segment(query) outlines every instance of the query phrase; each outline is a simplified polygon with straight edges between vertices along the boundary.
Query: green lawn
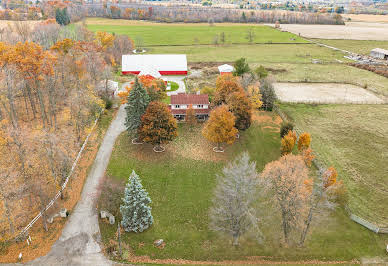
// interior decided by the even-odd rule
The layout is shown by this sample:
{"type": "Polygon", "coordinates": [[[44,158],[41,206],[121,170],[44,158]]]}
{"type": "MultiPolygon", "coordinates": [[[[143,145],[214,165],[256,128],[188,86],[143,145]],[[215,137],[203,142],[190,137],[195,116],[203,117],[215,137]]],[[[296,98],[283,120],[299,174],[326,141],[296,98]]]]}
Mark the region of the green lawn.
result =
{"type": "Polygon", "coordinates": [[[169,84],[170,82],[171,88],[168,92],[172,92],[178,90],[179,88],[179,84],[175,83],[177,82],[172,81],[168,81],[169,84]]]}
{"type": "Polygon", "coordinates": [[[149,53],[161,54],[170,53],[187,54],[188,60],[190,62],[232,62],[242,57],[247,58],[250,63],[260,62],[261,63],[311,63],[313,59],[317,59],[324,63],[332,63],[337,62],[336,59],[346,61],[343,57],[343,53],[326,48],[317,46],[313,44],[258,44],[256,45],[242,44],[240,45],[221,45],[217,46],[213,45],[205,46],[198,45],[182,46],[150,47],[149,53]]]}
{"type": "Polygon", "coordinates": [[[320,39],[316,39],[315,41],[338,48],[352,52],[360,54],[369,55],[370,51],[375,48],[379,48],[386,49],[388,50],[388,41],[382,41],[360,40],[336,40],[320,39]]]}
{"type": "MultiPolygon", "coordinates": [[[[267,256],[271,260],[291,260],[295,261],[316,259],[325,260],[349,260],[366,256],[384,256],[384,238],[354,223],[341,210],[329,215],[320,222],[313,225],[312,234],[307,240],[307,248],[282,248],[279,243],[281,228],[278,220],[272,224],[268,224],[264,231],[266,239],[263,245],[251,238],[242,238],[240,248],[233,248],[230,241],[209,230],[208,225],[209,221],[208,214],[215,182],[215,175],[219,173],[226,162],[245,150],[249,151],[251,158],[257,162],[257,170],[261,171],[266,163],[280,156],[279,146],[278,119],[271,118],[272,114],[268,113],[267,119],[260,118],[250,129],[242,134],[238,142],[228,148],[226,154],[216,154],[211,152],[211,146],[200,136],[199,128],[190,134],[181,124],[179,129],[180,137],[167,147],[167,151],[162,154],[154,154],[148,145],[132,145],[125,133],[119,137],[108,167],[107,174],[112,180],[121,181],[126,180],[133,169],[141,176],[143,185],[153,201],[152,206],[154,225],[144,233],[123,233],[122,238],[136,255],[146,255],[152,258],[170,259],[211,260],[246,259],[251,256],[267,256]],[[153,246],[153,241],[160,238],[164,239],[166,243],[165,249],[158,249],[153,246]]],[[[102,238],[105,243],[114,238],[117,226],[112,226],[104,222],[100,222],[102,238]]]]}
{"type": "Polygon", "coordinates": [[[317,106],[305,105],[288,105],[284,104],[280,107],[291,117],[300,128],[312,134],[312,148],[319,152],[321,158],[329,165],[335,166],[339,171],[339,178],[345,181],[350,197],[349,208],[356,214],[385,227],[388,227],[388,214],[386,201],[388,197],[388,181],[386,164],[388,157],[387,149],[388,141],[388,125],[386,117],[388,106],[384,105],[321,105],[317,106]]]}
{"type": "Polygon", "coordinates": [[[260,25],[232,24],[219,24],[212,26],[205,24],[172,24],[150,23],[127,20],[120,20],[98,19],[87,19],[86,22],[88,29],[95,32],[100,31],[113,32],[111,33],[129,35],[134,41],[138,36],[143,39],[145,46],[162,45],[182,45],[205,44],[213,44],[216,37],[221,44],[220,34],[223,32],[225,36],[225,43],[248,43],[247,35],[248,30],[252,29],[254,34],[253,43],[305,43],[306,41],[294,34],[286,32],[282,32],[268,26],[260,25]]]}

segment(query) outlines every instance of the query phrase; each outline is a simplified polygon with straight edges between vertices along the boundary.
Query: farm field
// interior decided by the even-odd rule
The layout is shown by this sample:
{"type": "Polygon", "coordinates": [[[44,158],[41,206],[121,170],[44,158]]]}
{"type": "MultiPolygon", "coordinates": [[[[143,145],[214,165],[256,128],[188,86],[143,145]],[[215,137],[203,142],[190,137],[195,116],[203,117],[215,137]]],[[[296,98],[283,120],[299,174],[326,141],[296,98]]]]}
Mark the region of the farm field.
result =
{"type": "Polygon", "coordinates": [[[315,41],[331,46],[341,49],[356,53],[358,54],[369,55],[370,51],[375,48],[380,48],[388,50],[388,41],[382,41],[360,40],[336,40],[320,39],[316,39],[315,41]]]}
{"type": "Polygon", "coordinates": [[[388,16],[386,15],[381,15],[363,14],[343,14],[342,16],[347,19],[348,18],[349,18],[353,21],[371,22],[375,22],[388,23],[388,16]]]}
{"type": "Polygon", "coordinates": [[[95,32],[100,31],[113,32],[117,34],[125,34],[130,36],[134,40],[140,37],[143,41],[145,46],[176,45],[212,44],[217,37],[219,43],[222,43],[220,35],[223,31],[225,35],[225,43],[249,43],[247,36],[249,30],[253,30],[253,43],[307,43],[307,41],[290,33],[278,31],[270,27],[262,25],[223,24],[219,24],[212,26],[208,24],[166,24],[147,22],[140,23],[129,20],[119,20],[119,21],[107,19],[87,19],[86,24],[88,29],[95,32]]]}
{"type": "Polygon", "coordinates": [[[361,87],[349,84],[327,83],[274,83],[275,91],[280,101],[290,103],[311,103],[332,104],[334,103],[341,104],[351,103],[356,104],[382,104],[384,101],[361,87]]]}
{"type": "Polygon", "coordinates": [[[381,40],[388,41],[388,23],[364,22],[346,22],[346,25],[312,25],[290,24],[282,24],[280,29],[297,34],[301,34],[301,36],[309,38],[332,39],[340,39],[363,40],[381,40]]]}
{"type": "MultiPolygon", "coordinates": [[[[209,220],[208,215],[213,190],[216,184],[215,175],[220,172],[224,164],[243,150],[249,151],[251,158],[257,162],[257,170],[261,171],[266,163],[280,156],[279,118],[273,114],[263,112],[255,116],[255,124],[248,130],[242,134],[238,142],[227,148],[226,153],[221,155],[211,152],[211,145],[201,136],[198,128],[191,133],[180,124],[178,139],[168,145],[165,155],[152,153],[151,147],[144,145],[138,146],[130,144],[130,140],[124,132],[118,139],[107,170],[107,179],[120,185],[126,182],[130,172],[134,169],[142,179],[143,186],[148,191],[153,202],[151,205],[155,224],[148,230],[140,234],[130,233],[122,233],[122,241],[131,248],[123,254],[129,261],[142,262],[142,256],[147,256],[151,259],[182,259],[198,261],[239,260],[257,259],[291,261],[310,261],[311,259],[329,261],[349,261],[367,256],[383,256],[384,250],[380,248],[387,239],[383,236],[375,234],[351,221],[340,209],[331,214],[323,215],[323,219],[313,224],[312,233],[308,238],[306,248],[287,248],[279,246],[280,228],[270,225],[264,229],[266,240],[261,244],[249,237],[242,239],[240,248],[233,248],[230,241],[209,230],[209,220]],[[153,240],[163,238],[167,245],[162,249],[158,249],[153,246],[153,240]]],[[[110,239],[115,239],[116,227],[100,221],[102,240],[107,244],[110,239]]]]}
{"type": "Polygon", "coordinates": [[[339,176],[345,182],[350,195],[349,208],[356,214],[382,226],[388,226],[388,212],[387,205],[382,203],[387,201],[388,184],[386,174],[388,168],[386,164],[388,154],[386,150],[387,144],[388,124],[386,117],[388,110],[387,105],[302,105],[282,104],[281,108],[301,129],[311,133],[313,137],[312,148],[317,151],[325,162],[339,170],[339,176]]]}

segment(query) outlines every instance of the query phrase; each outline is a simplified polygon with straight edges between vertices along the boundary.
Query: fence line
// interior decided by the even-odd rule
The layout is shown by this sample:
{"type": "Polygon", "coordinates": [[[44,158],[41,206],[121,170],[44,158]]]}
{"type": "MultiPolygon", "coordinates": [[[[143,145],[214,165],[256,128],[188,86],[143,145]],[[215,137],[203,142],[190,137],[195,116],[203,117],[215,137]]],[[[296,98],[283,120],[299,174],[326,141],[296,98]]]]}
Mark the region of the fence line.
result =
{"type": "Polygon", "coordinates": [[[42,217],[43,213],[47,211],[55,202],[60,196],[65,188],[66,188],[68,182],[74,171],[83,152],[85,148],[88,143],[88,141],[96,126],[98,121],[100,118],[103,111],[102,111],[95,120],[92,128],[90,132],[86,138],[76,158],[68,175],[67,176],[65,181],[55,196],[46,206],[43,210],[39,212],[39,214],[35,216],[33,220],[25,227],[24,227],[22,231],[18,233],[15,239],[21,238],[21,237],[25,236],[28,231],[34,224],[38,219],[42,217]]]}
{"type": "MultiPolygon", "coordinates": [[[[345,207],[346,211],[348,214],[350,219],[367,228],[375,233],[388,234],[388,227],[379,227],[374,223],[366,220],[352,213],[350,209],[346,206],[345,207]]],[[[312,161],[315,166],[319,170],[324,170],[328,168],[325,162],[322,161],[318,158],[321,157],[318,152],[314,151],[315,158],[312,161]]],[[[288,121],[290,120],[288,116],[282,111],[278,105],[274,104],[273,109],[282,119],[284,121],[288,121]]],[[[304,132],[294,124],[294,130],[298,136],[302,133],[304,132]]]]}

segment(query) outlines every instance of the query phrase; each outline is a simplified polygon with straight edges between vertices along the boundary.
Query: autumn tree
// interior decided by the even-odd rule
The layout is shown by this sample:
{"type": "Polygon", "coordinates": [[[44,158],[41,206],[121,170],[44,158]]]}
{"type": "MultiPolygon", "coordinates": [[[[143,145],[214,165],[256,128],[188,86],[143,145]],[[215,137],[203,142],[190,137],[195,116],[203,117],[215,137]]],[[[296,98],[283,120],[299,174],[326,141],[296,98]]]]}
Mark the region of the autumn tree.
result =
{"type": "Polygon", "coordinates": [[[270,78],[266,78],[262,80],[260,86],[260,90],[262,97],[263,107],[267,110],[271,111],[273,108],[274,104],[276,100],[277,99],[276,94],[274,89],[272,80],[270,78]]]}
{"type": "Polygon", "coordinates": [[[291,153],[295,145],[296,141],[296,135],[294,131],[289,131],[287,135],[284,136],[281,140],[281,149],[282,155],[288,154],[291,153]]]}
{"type": "Polygon", "coordinates": [[[197,120],[196,116],[195,111],[192,105],[189,105],[188,109],[186,111],[186,117],[185,119],[186,123],[190,128],[191,129],[197,124],[197,120]]]}
{"type": "Polygon", "coordinates": [[[227,104],[230,111],[234,114],[235,118],[235,127],[239,130],[245,130],[249,128],[251,124],[252,110],[252,106],[250,101],[246,95],[242,92],[233,92],[227,99],[227,104]]]}
{"type": "Polygon", "coordinates": [[[105,51],[109,48],[113,46],[115,38],[115,36],[114,35],[103,31],[98,31],[96,34],[96,43],[100,46],[101,46],[104,51],[105,51]]]}
{"type": "Polygon", "coordinates": [[[248,86],[247,93],[251,102],[252,107],[253,109],[257,109],[261,108],[263,104],[262,99],[262,95],[261,95],[259,86],[251,85],[253,86],[248,86]]]}
{"type": "Polygon", "coordinates": [[[204,127],[202,131],[203,136],[207,139],[212,142],[217,143],[216,151],[221,151],[223,150],[221,146],[222,143],[232,144],[236,138],[237,130],[235,127],[235,117],[232,112],[231,113],[226,105],[221,105],[211,111],[209,120],[206,122],[204,127]]]}
{"type": "Polygon", "coordinates": [[[298,233],[303,224],[303,218],[307,212],[306,203],[311,193],[304,183],[309,178],[308,173],[308,169],[305,164],[302,157],[290,154],[287,155],[283,156],[278,160],[267,164],[261,175],[261,177],[267,180],[269,188],[272,192],[273,200],[276,210],[280,213],[281,219],[281,225],[285,242],[287,244],[291,244],[291,238],[294,232],[298,233]]]}
{"type": "Polygon", "coordinates": [[[125,107],[126,113],[126,118],[125,125],[129,134],[132,135],[138,132],[138,128],[140,127],[143,115],[146,111],[148,105],[150,101],[149,97],[146,91],[136,78],[133,88],[129,92],[127,100],[127,106],[125,107]]]}
{"type": "Polygon", "coordinates": [[[220,232],[233,238],[233,245],[239,245],[239,238],[250,230],[260,237],[262,235],[259,229],[258,222],[258,212],[255,204],[260,196],[259,189],[259,179],[256,170],[256,166],[255,162],[251,162],[248,153],[244,152],[232,162],[225,166],[221,174],[217,176],[217,185],[214,192],[213,205],[210,210],[210,227],[213,231],[220,232]]]}
{"type": "Polygon", "coordinates": [[[148,94],[150,98],[150,101],[159,101],[163,100],[166,96],[166,86],[165,82],[161,79],[157,79],[152,76],[148,75],[143,75],[139,76],[139,81],[147,91],[148,94]]]}
{"type": "Polygon", "coordinates": [[[161,146],[161,144],[164,144],[174,139],[178,135],[177,130],[177,123],[175,119],[172,115],[166,104],[161,102],[155,101],[149,104],[144,114],[141,119],[141,124],[138,131],[140,138],[146,142],[154,145],[154,151],[158,152],[165,150],[161,146]]]}
{"type": "Polygon", "coordinates": [[[238,78],[230,74],[224,74],[226,75],[221,75],[217,77],[216,84],[216,89],[215,94],[212,100],[212,104],[213,106],[222,105],[220,104],[226,103],[227,98],[233,93],[236,92],[244,92],[244,91],[239,82],[238,78]]]}
{"type": "Polygon", "coordinates": [[[346,199],[346,190],[342,182],[337,180],[338,174],[334,167],[327,168],[329,169],[319,171],[319,178],[315,179],[315,181],[310,180],[307,184],[310,186],[308,190],[312,191],[309,201],[309,209],[308,214],[304,222],[304,226],[300,236],[299,244],[301,247],[304,243],[312,221],[314,213],[319,212],[322,208],[329,209],[334,209],[339,201],[346,199]]]}
{"type": "Polygon", "coordinates": [[[298,143],[298,150],[300,151],[308,149],[310,146],[311,141],[311,137],[309,133],[304,132],[299,136],[298,143]]]}

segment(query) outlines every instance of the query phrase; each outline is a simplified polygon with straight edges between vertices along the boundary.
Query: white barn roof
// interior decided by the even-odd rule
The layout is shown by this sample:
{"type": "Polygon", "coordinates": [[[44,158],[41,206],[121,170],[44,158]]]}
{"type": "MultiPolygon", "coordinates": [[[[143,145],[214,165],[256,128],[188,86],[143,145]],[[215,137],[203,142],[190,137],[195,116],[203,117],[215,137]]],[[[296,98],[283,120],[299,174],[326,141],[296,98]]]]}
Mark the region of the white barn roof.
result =
{"type": "Polygon", "coordinates": [[[370,52],[380,53],[386,55],[388,55],[388,50],[383,49],[379,48],[376,48],[374,49],[370,52]]]}
{"type": "Polygon", "coordinates": [[[141,69],[140,73],[138,74],[139,76],[144,75],[149,75],[155,78],[160,78],[161,76],[161,75],[154,67],[150,66],[143,66],[141,69]]]}
{"type": "Polygon", "coordinates": [[[145,55],[122,55],[122,71],[125,72],[137,71],[141,71],[145,68],[151,67],[160,72],[187,71],[187,59],[185,54],[149,54],[145,55]]]}
{"type": "Polygon", "coordinates": [[[233,72],[234,69],[233,66],[227,64],[223,64],[225,65],[222,65],[218,67],[220,73],[221,72],[233,72]]]}

